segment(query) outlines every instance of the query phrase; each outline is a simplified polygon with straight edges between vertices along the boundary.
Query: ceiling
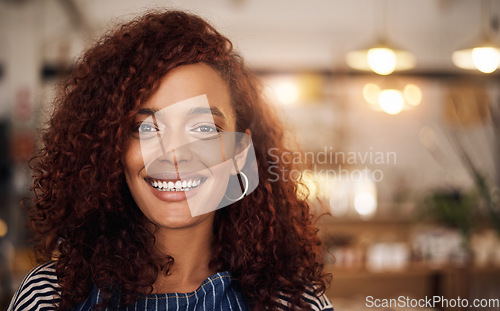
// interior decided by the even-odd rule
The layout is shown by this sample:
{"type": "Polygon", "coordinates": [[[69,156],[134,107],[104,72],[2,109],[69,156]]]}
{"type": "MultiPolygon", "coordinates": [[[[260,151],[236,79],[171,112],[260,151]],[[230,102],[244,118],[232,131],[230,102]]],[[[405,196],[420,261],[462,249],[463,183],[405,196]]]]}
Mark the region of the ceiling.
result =
{"type": "MultiPolygon", "coordinates": [[[[23,0],[17,6],[38,6],[43,33],[47,46],[53,45],[62,37],[78,38],[73,33],[84,33],[83,37],[96,37],[118,22],[131,19],[139,13],[152,8],[172,8],[188,10],[204,17],[211,21],[219,31],[231,38],[236,47],[252,67],[262,70],[323,70],[344,72],[348,70],[343,57],[348,51],[366,46],[375,41],[377,32],[381,32],[396,45],[415,54],[417,62],[415,72],[434,73],[461,72],[450,62],[453,50],[473,44],[478,39],[482,25],[488,25],[488,15],[494,20],[492,34],[499,43],[498,16],[500,12],[500,0],[481,1],[475,0],[275,0],[193,0],[167,1],[125,0],[23,0]]],[[[75,42],[73,46],[74,54],[78,54],[86,44],[75,42]]],[[[13,7],[15,0],[2,0],[6,6],[13,7]]]]}

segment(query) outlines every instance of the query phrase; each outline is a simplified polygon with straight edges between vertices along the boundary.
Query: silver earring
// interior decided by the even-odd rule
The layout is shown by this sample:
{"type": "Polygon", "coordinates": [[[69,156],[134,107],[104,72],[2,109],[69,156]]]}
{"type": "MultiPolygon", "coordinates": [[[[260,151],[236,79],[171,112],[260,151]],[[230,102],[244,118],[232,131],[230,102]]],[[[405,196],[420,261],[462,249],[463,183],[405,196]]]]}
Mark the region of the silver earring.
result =
{"type": "Polygon", "coordinates": [[[245,185],[244,191],[241,195],[241,196],[235,199],[232,199],[228,197],[225,195],[223,196],[228,200],[234,202],[241,200],[246,194],[248,190],[249,186],[249,182],[248,178],[245,173],[241,172],[238,173],[243,177],[243,178],[245,185]]]}

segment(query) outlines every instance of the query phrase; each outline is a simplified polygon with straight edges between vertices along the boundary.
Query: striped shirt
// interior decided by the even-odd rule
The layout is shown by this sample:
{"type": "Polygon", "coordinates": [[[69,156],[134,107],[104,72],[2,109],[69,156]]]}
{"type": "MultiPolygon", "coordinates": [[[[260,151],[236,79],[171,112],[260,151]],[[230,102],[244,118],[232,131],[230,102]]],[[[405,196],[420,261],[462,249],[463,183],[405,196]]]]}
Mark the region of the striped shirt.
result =
{"type": "MultiPolygon", "coordinates": [[[[210,311],[214,310],[245,311],[249,310],[241,292],[235,289],[235,282],[228,271],[215,274],[206,279],[196,290],[190,293],[151,294],[139,299],[132,305],[125,307],[118,306],[120,310],[156,311],[163,310],[196,310],[210,311]]],[[[26,276],[12,299],[7,311],[50,311],[55,310],[55,305],[60,302],[59,293],[59,287],[55,270],[55,260],[36,267],[26,276]]],[[[334,311],[331,304],[325,295],[318,298],[310,292],[304,294],[303,300],[310,304],[313,310],[334,311]]],[[[87,299],[74,308],[75,311],[90,311],[95,304],[101,301],[100,290],[94,287],[87,299]]],[[[280,310],[287,310],[288,298],[279,294],[280,310]]]]}

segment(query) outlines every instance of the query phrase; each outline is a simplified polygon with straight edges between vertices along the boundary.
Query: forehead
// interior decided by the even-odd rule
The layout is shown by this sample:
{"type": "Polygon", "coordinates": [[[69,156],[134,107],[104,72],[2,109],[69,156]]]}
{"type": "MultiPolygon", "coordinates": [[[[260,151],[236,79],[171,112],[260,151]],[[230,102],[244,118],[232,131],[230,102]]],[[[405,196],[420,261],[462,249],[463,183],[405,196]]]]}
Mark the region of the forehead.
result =
{"type": "Polygon", "coordinates": [[[158,89],[143,106],[160,110],[190,98],[205,94],[208,100],[208,105],[216,107],[223,112],[229,118],[234,118],[234,114],[230,99],[230,93],[227,84],[218,73],[208,65],[203,63],[198,63],[177,67],[167,73],[161,81],[158,89]]]}

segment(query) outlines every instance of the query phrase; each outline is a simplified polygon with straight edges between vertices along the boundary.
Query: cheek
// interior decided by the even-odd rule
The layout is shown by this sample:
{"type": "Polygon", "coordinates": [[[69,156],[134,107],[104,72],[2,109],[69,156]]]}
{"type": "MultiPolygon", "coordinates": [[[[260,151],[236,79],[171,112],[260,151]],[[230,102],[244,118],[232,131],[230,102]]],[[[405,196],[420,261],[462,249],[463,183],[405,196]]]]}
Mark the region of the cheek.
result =
{"type": "Polygon", "coordinates": [[[133,141],[129,145],[123,157],[124,171],[128,182],[129,178],[133,176],[138,174],[144,166],[144,164],[140,146],[139,142],[133,141]]]}

